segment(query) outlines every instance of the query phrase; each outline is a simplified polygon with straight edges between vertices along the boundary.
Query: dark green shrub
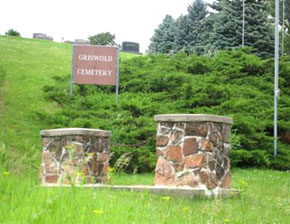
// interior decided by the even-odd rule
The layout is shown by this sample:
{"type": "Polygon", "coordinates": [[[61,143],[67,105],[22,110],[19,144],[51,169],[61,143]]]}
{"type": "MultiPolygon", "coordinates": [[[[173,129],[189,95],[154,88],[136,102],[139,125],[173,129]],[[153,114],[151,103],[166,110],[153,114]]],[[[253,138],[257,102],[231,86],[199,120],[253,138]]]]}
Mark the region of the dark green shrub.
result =
{"type": "Polygon", "coordinates": [[[93,45],[97,45],[112,46],[116,46],[117,44],[115,42],[115,35],[108,32],[104,32],[93,36],[90,36],[88,39],[90,40],[90,44],[93,45]]]}
{"type": "Polygon", "coordinates": [[[13,29],[9,29],[5,34],[5,35],[10,36],[16,36],[20,37],[20,33],[17,31],[13,29]]]}
{"type": "Polygon", "coordinates": [[[270,164],[269,155],[266,151],[260,150],[256,150],[248,151],[241,149],[239,150],[233,150],[230,155],[231,160],[231,164],[234,166],[241,167],[257,167],[268,168],[270,164]]]}
{"type": "MultiPolygon", "coordinates": [[[[140,56],[126,60],[122,59],[120,66],[120,92],[118,104],[115,99],[114,87],[85,85],[75,85],[73,98],[69,96],[69,75],[64,78],[54,77],[55,85],[44,87],[45,97],[58,103],[61,109],[51,114],[41,111],[37,111],[37,117],[43,122],[43,129],[61,127],[85,127],[105,129],[113,132],[111,150],[114,154],[111,161],[112,166],[123,153],[130,153],[130,160],[126,169],[129,173],[135,170],[139,172],[154,170],[156,157],[155,152],[155,138],[156,128],[153,116],[157,114],[176,113],[202,113],[215,114],[233,117],[232,154],[232,165],[242,167],[266,167],[285,170],[290,168],[289,157],[290,145],[282,139],[279,143],[278,156],[273,159],[273,69],[270,74],[269,60],[263,60],[253,55],[248,54],[246,50],[220,52],[214,57],[187,56],[181,53],[168,57],[164,55],[154,55],[140,56]]],[[[281,60],[282,66],[280,82],[284,83],[280,87],[283,94],[279,101],[279,133],[290,132],[290,119],[289,115],[290,107],[289,76],[286,74],[290,69],[287,63],[290,58],[285,58],[281,60]]]]}

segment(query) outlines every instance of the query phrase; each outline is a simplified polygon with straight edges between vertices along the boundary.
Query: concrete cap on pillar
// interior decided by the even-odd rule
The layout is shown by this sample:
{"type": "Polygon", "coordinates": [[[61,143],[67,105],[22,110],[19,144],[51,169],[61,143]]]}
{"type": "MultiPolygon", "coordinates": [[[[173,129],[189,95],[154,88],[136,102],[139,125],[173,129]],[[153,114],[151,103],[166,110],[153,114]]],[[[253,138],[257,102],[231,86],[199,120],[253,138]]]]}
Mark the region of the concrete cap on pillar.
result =
{"type": "Polygon", "coordinates": [[[227,117],[215,115],[201,114],[162,114],[160,115],[156,115],[154,116],[154,120],[157,122],[202,122],[206,121],[222,123],[231,124],[233,123],[233,121],[231,117],[227,117]]]}
{"type": "Polygon", "coordinates": [[[108,137],[112,135],[111,131],[102,130],[98,129],[77,128],[76,128],[62,128],[58,129],[44,130],[40,131],[40,135],[45,137],[60,136],[91,136],[104,137],[108,137]]]}

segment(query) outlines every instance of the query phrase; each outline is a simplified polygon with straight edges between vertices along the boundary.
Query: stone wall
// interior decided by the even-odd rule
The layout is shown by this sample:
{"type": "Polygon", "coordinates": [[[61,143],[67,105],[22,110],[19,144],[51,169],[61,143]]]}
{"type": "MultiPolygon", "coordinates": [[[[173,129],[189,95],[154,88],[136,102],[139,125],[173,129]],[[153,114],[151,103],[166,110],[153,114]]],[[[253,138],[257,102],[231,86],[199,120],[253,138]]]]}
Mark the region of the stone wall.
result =
{"type": "Polygon", "coordinates": [[[192,115],[156,115],[154,118],[157,123],[157,128],[156,151],[158,159],[155,174],[155,185],[178,186],[184,186],[196,188],[209,189],[214,189],[218,187],[223,188],[231,188],[230,160],[229,156],[231,149],[230,140],[232,119],[227,117],[208,115],[192,115]]]}
{"type": "Polygon", "coordinates": [[[109,143],[110,145],[109,138],[112,132],[94,129],[68,128],[70,129],[57,129],[41,131],[43,149],[42,154],[42,160],[40,172],[40,180],[42,184],[84,184],[105,183],[107,180],[107,175],[109,168],[109,143]]]}

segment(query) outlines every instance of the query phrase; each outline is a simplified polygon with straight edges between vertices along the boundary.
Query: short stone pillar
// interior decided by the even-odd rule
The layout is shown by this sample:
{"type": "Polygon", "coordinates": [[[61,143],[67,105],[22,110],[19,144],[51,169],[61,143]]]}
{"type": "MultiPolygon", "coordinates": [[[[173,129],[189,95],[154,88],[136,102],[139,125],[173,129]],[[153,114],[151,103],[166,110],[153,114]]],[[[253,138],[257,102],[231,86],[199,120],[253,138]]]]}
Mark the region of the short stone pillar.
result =
{"type": "Polygon", "coordinates": [[[155,115],[154,120],[158,123],[157,132],[156,151],[158,159],[155,172],[155,185],[177,186],[184,186],[203,189],[230,188],[231,186],[230,161],[229,156],[231,149],[230,140],[231,132],[232,118],[212,115],[192,114],[170,114],[166,115],[155,115]]]}
{"type": "Polygon", "coordinates": [[[41,184],[86,184],[103,183],[107,181],[107,175],[109,168],[109,137],[111,136],[111,132],[97,129],[71,128],[59,129],[45,130],[41,131],[43,149],[42,154],[42,160],[40,172],[40,178],[41,184]]]}

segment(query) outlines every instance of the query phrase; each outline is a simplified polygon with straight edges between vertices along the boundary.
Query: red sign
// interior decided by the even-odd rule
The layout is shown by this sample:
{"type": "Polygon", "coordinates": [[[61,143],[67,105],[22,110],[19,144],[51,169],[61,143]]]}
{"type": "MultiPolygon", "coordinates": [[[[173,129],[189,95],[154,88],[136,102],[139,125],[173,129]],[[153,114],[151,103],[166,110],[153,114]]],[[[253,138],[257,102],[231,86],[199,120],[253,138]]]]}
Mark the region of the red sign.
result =
{"type": "Polygon", "coordinates": [[[73,69],[72,73],[74,83],[83,84],[111,85],[116,85],[117,79],[117,72],[118,48],[112,47],[101,46],[81,45],[74,45],[73,52],[73,69]]]}

